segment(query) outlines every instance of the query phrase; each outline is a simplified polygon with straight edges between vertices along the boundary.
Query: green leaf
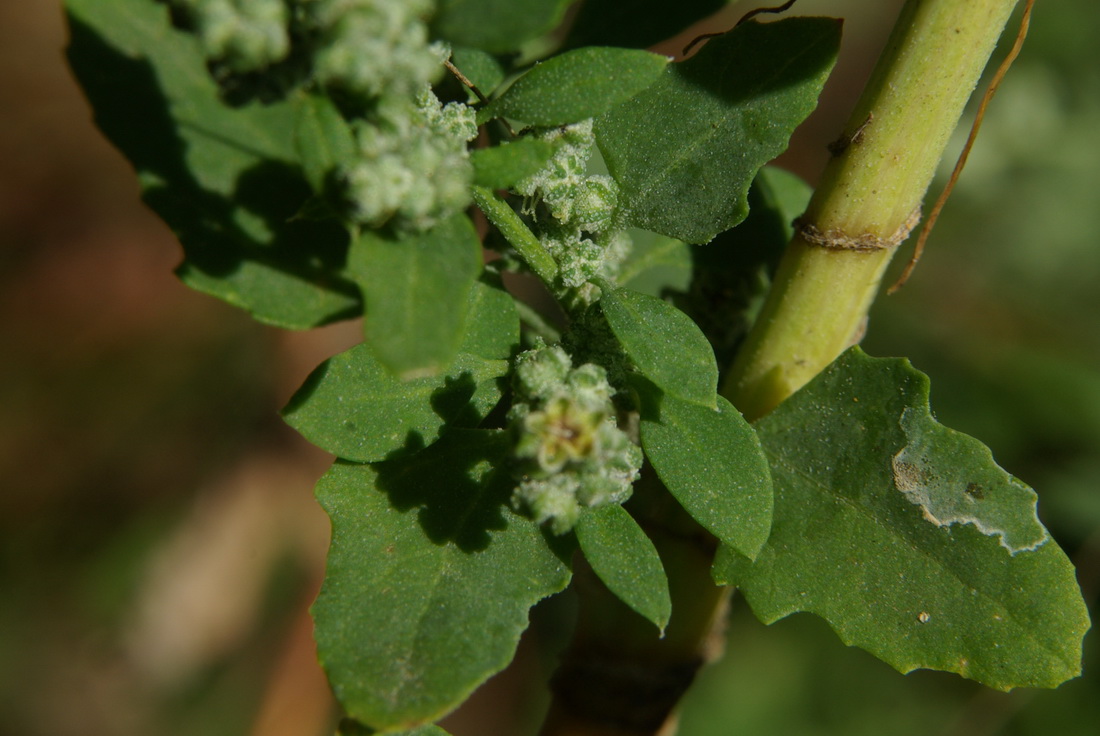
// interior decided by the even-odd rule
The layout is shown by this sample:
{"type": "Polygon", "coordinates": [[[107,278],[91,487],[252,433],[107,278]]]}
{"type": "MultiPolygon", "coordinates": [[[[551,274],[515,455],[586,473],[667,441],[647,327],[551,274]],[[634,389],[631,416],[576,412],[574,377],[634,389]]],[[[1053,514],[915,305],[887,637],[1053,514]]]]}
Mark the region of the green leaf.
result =
{"type": "MultiPolygon", "coordinates": [[[[499,62],[491,55],[478,49],[468,48],[454,48],[451,57],[451,63],[486,96],[490,95],[505,79],[505,73],[499,62]]],[[[476,102],[477,98],[471,91],[471,101],[476,102]]]]}
{"type": "Polygon", "coordinates": [[[629,232],[632,243],[631,250],[620,266],[616,279],[618,286],[659,298],[665,291],[686,291],[690,286],[692,275],[692,253],[690,247],[678,240],[646,231],[634,229],[629,232]]]}
{"type": "Polygon", "coordinates": [[[725,551],[714,564],[719,580],[738,584],[758,617],[769,623],[801,610],[823,616],[846,644],[862,647],[902,672],[923,668],[951,671],[1001,690],[1024,686],[1052,687],[1080,673],[1081,641],[1089,623],[1071,563],[1037,520],[1035,492],[999,468],[980,442],[936,423],[928,406],[929,380],[903,360],[870,358],[854,347],[813,381],[756,424],[772,465],[776,488],[775,524],[770,540],[753,564],[725,551]]]}
{"type": "Polygon", "coordinates": [[[475,47],[491,53],[504,53],[519,50],[523,44],[548,32],[559,24],[566,7],[575,0],[439,0],[432,22],[433,35],[459,46],[475,47]]]}
{"type": "Polygon", "coordinates": [[[427,232],[395,236],[376,231],[365,231],[353,245],[349,259],[356,280],[362,290],[367,312],[365,331],[368,342],[383,365],[404,379],[437,374],[450,363],[463,341],[470,293],[482,266],[480,243],[472,224],[465,215],[455,215],[427,232]]]}
{"type": "Polygon", "coordinates": [[[710,345],[690,317],[661,299],[625,289],[606,289],[600,301],[603,312],[614,334],[638,369],[664,391],[679,398],[711,408],[715,406],[718,371],[710,345]]]}
{"type": "Polygon", "coordinates": [[[461,353],[444,375],[401,381],[378,362],[369,346],[362,344],[325,361],[309,377],[283,410],[284,419],[314,445],[345,459],[357,462],[374,462],[417,451],[434,442],[445,424],[476,426],[500,399],[501,391],[495,379],[508,373],[508,362],[501,360],[488,360],[461,353]]]}
{"type": "Polygon", "coordinates": [[[661,392],[643,380],[634,379],[633,383],[641,399],[641,442],[647,458],[668,490],[697,522],[723,542],[751,559],[756,557],[768,537],[772,523],[772,482],[767,461],[756,433],[736,409],[720,395],[716,410],[661,392]]]}
{"type": "Polygon", "coordinates": [[[483,110],[478,120],[500,117],[515,119],[534,125],[555,126],[577,122],[600,115],[615,105],[644,90],[658,78],[668,65],[669,58],[636,49],[586,47],[565,53],[537,65],[517,80],[483,110]]]}
{"type": "Polygon", "coordinates": [[[491,470],[503,463],[509,443],[502,432],[457,430],[413,458],[370,466],[338,462],[318,484],[317,496],[332,520],[333,536],[324,583],[313,610],[319,657],[338,699],[351,717],[377,730],[406,729],[435,720],[458,705],[480,683],[509,664],[526,623],[528,609],[539,600],[563,589],[569,581],[566,549],[555,553],[535,524],[509,510],[507,503],[513,485],[506,473],[491,470]]]}
{"type": "Polygon", "coordinates": [[[656,549],[652,542],[626,509],[616,503],[583,512],[575,530],[578,541],[587,561],[601,581],[625,604],[658,627],[662,637],[671,613],[671,601],[666,574],[656,549]]]}
{"type": "Polygon", "coordinates": [[[620,186],[620,199],[626,223],[693,243],[704,243],[743,220],[748,212],[746,196],[757,170],[784,150],[793,129],[815,108],[817,97],[836,58],[840,32],[839,21],[821,18],[793,18],[765,24],[750,21],[711,41],[690,60],[670,66],[655,84],[597,119],[595,132],[608,168],[620,186]]]}
{"type": "Polygon", "coordinates": [[[459,352],[469,353],[488,359],[505,359],[511,357],[520,339],[520,325],[518,312],[514,300],[497,278],[483,274],[480,280],[475,283],[470,295],[467,332],[459,352]]]}
{"type": "MultiPolygon", "coordinates": [[[[343,718],[338,726],[336,736],[376,736],[379,732],[348,718],[343,718]]],[[[391,731],[387,736],[452,736],[447,732],[434,724],[396,733],[391,731]]]]}
{"type": "Polygon", "coordinates": [[[138,173],[145,202],[167,223],[182,243],[186,257],[177,274],[187,285],[245,309],[261,322],[302,330],[362,312],[357,290],[344,269],[349,236],[338,223],[291,220],[312,193],[302,174],[293,141],[297,114],[291,103],[229,107],[220,100],[194,36],[171,28],[166,6],[146,0],[67,0],[70,37],[68,59],[93,108],[98,126],[129,160],[138,173]]]}
{"type": "Polygon", "coordinates": [[[327,96],[302,94],[296,98],[297,119],[294,131],[294,142],[306,178],[316,193],[324,193],[329,178],[341,162],[351,161],[355,156],[356,144],[350,127],[334,103],[327,96]]]}
{"type": "Polygon", "coordinates": [[[513,298],[499,286],[491,285],[484,276],[471,290],[469,310],[470,328],[457,358],[444,375],[402,381],[383,368],[367,345],[359,345],[325,362],[313,372],[283,410],[284,419],[312,443],[344,459],[360,462],[379,461],[423,448],[436,440],[444,425],[476,426],[502,398],[501,382],[495,379],[508,373],[507,362],[519,340],[519,319],[513,298]]]}
{"type": "Polygon", "coordinates": [[[474,184],[490,189],[507,189],[512,187],[515,183],[540,171],[554,155],[558,147],[552,142],[529,137],[524,137],[513,142],[474,151],[471,155],[475,173],[474,184]]]}
{"type": "Polygon", "coordinates": [[[609,46],[635,48],[646,48],[672,37],[697,21],[709,16],[728,4],[729,0],[680,0],[673,2],[666,0],[633,0],[627,3],[620,0],[586,0],[577,15],[566,43],[569,48],[584,46],[609,46]]]}
{"type": "Polygon", "coordinates": [[[784,234],[783,245],[794,235],[794,220],[805,212],[813,192],[812,188],[797,175],[781,168],[769,165],[760,169],[754,182],[754,187],[758,192],[761,203],[782,228],[784,234]]]}

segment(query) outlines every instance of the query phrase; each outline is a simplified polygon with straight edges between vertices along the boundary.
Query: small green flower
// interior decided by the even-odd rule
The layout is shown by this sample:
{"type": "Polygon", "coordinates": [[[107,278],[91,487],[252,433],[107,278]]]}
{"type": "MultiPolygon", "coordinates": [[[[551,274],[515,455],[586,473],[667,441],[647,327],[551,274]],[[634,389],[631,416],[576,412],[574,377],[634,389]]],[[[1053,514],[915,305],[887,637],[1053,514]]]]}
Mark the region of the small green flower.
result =
{"type": "Polygon", "coordinates": [[[563,396],[554,399],[542,410],[528,412],[522,420],[522,432],[515,451],[517,457],[535,459],[539,470],[544,473],[557,473],[569,464],[582,462],[592,454],[596,441],[597,427],[602,415],[585,411],[563,396]]]}
{"type": "Polygon", "coordinates": [[[564,231],[547,228],[540,240],[559,266],[558,280],[562,287],[569,289],[579,288],[600,274],[604,258],[604,249],[591,239],[582,236],[580,230],[568,230],[564,231]]]}
{"type": "Polygon", "coordinates": [[[579,519],[581,507],[577,499],[579,481],[571,475],[559,475],[546,479],[522,481],[517,487],[513,499],[518,507],[526,509],[535,522],[541,524],[548,523],[552,532],[559,535],[569,532],[579,519]]]}
{"type": "Polygon", "coordinates": [[[527,402],[550,399],[560,391],[566,380],[571,369],[571,359],[560,346],[547,347],[541,338],[536,338],[536,347],[517,356],[515,360],[515,385],[517,393],[521,400],[527,402]]]}
{"type": "Polygon", "coordinates": [[[599,299],[599,289],[592,283],[601,278],[613,279],[630,246],[630,241],[623,231],[615,227],[619,196],[617,183],[609,176],[587,174],[587,167],[595,142],[592,119],[575,124],[547,129],[535,129],[528,134],[557,144],[556,153],[541,170],[517,183],[513,190],[525,197],[524,213],[535,217],[534,231],[558,265],[557,289],[569,308],[587,306],[599,299]]]}
{"type": "Polygon", "coordinates": [[[557,225],[567,225],[594,232],[603,224],[608,224],[617,199],[614,181],[607,177],[590,177],[587,173],[587,164],[591,156],[594,143],[593,121],[590,119],[576,124],[537,131],[531,134],[540,139],[558,143],[558,150],[542,170],[514,185],[515,191],[532,201],[544,204],[557,225]]]}
{"type": "Polygon", "coordinates": [[[515,383],[516,402],[510,413],[514,441],[515,473],[518,483],[512,502],[540,523],[548,522],[556,534],[570,530],[584,508],[625,501],[630,495],[642,462],[642,452],[616,424],[611,388],[603,368],[593,364],[585,364],[573,369],[569,357],[560,346],[547,347],[543,345],[516,358],[515,383]]]}

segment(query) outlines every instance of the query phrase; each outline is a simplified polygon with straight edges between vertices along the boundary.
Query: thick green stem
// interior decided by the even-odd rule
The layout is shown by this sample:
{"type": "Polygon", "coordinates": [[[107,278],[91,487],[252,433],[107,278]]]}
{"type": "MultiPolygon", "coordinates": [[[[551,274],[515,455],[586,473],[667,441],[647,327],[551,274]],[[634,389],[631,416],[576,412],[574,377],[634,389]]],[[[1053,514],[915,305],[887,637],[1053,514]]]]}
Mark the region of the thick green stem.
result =
{"type": "Polygon", "coordinates": [[[947,143],[1013,9],[1018,0],[909,0],[905,5],[877,67],[847,126],[846,137],[841,139],[778,270],[772,290],[721,391],[750,419],[762,416],[810,380],[862,335],[866,316],[890,259],[911,225],[947,143]]]}

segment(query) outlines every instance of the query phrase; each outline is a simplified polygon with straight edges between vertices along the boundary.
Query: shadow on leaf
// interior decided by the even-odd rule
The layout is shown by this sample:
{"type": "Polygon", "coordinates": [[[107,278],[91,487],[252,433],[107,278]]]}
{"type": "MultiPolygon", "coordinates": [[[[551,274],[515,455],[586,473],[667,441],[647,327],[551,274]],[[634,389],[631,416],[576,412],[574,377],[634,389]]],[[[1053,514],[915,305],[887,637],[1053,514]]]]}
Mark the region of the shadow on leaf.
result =
{"type": "MultiPolygon", "coordinates": [[[[331,301],[317,309],[316,324],[352,317],[360,311],[358,289],[351,280],[340,277],[346,259],[349,236],[338,222],[291,220],[312,193],[297,166],[272,159],[270,153],[248,148],[249,121],[244,110],[234,139],[217,130],[202,129],[172,115],[174,109],[182,108],[165,94],[153,64],[145,58],[127,55],[104,40],[95,30],[70,13],[69,62],[94,109],[96,124],[130,161],[143,181],[143,199],[179,237],[187,258],[177,273],[186,281],[193,274],[215,280],[237,276],[243,264],[253,263],[307,283],[331,301]],[[216,147],[260,160],[239,172],[230,195],[213,191],[199,182],[191,172],[187,154],[196,155],[191,139],[204,141],[203,156],[217,155],[216,147]]],[[[183,108],[197,107],[189,113],[196,116],[216,104],[223,117],[233,114],[218,101],[212,88],[208,100],[201,85],[194,85],[183,108]]],[[[263,288],[264,284],[239,283],[223,290],[232,294],[263,288]]],[[[223,161],[229,171],[234,162],[223,161]]]]}
{"type": "MultiPolygon", "coordinates": [[[[707,90],[728,105],[741,105],[754,101],[760,106],[779,92],[802,85],[831,68],[835,59],[839,38],[840,21],[834,19],[797,17],[771,23],[747,22],[725,34],[709,41],[693,58],[672,67],[683,81],[707,90]]],[[[747,122],[757,121],[765,126],[770,122],[771,110],[746,110],[747,122]]]]}
{"type": "Polygon", "coordinates": [[[474,427],[484,418],[470,402],[478,386],[472,374],[468,370],[454,376],[444,376],[444,384],[431,394],[430,403],[433,411],[444,421],[459,426],[474,427]]]}
{"type": "Polygon", "coordinates": [[[509,525],[501,508],[509,502],[513,484],[511,478],[501,468],[509,444],[504,432],[477,430],[452,430],[426,449],[410,457],[383,462],[374,466],[377,473],[376,487],[388,494],[392,506],[401,512],[418,508],[418,520],[427,537],[435,544],[454,544],[464,552],[470,553],[487,549],[491,540],[489,532],[504,530],[509,525]]]}

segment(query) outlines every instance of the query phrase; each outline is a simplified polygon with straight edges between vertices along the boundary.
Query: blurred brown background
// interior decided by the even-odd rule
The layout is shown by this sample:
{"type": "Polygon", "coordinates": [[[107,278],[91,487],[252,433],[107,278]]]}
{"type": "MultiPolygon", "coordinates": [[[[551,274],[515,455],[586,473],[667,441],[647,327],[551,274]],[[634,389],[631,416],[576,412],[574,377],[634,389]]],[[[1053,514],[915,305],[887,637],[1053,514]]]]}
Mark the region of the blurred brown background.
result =
{"type": "MultiPolygon", "coordinates": [[[[356,324],[294,334],[256,325],[244,314],[184,287],[171,275],[181,253],[169,231],[141,205],[131,169],[99,135],[63,61],[64,23],[58,0],[0,3],[0,736],[219,735],[312,736],[330,732],[335,712],[313,659],[306,609],[318,584],[329,527],[310,490],[331,459],[282,426],[276,412],[317,362],[359,340],[356,324]]],[[[995,101],[968,169],[910,286],[877,306],[865,345],[872,354],[907,354],[933,378],[933,403],[942,421],[986,440],[1001,464],[1040,490],[1042,516],[1079,566],[1090,604],[1095,602],[1100,524],[1100,207],[1100,14],[1087,0],[1039,3],[1029,44],[995,101]]],[[[802,616],[766,629],[736,606],[729,658],[703,678],[685,709],[683,734],[1091,734],[1100,723],[1100,676],[1092,674],[1051,693],[994,694],[945,675],[922,672],[903,678],[863,653],[842,647],[821,623],[802,616]]],[[[901,2],[802,0],[796,12],[847,17],[841,63],[818,112],[797,135],[783,163],[813,181],[901,2]]],[[[544,678],[553,658],[525,643],[518,664],[448,724],[456,736],[521,732],[539,706],[522,680],[544,678]]],[[[741,2],[716,23],[727,25],[753,4],[741,2]]]]}

